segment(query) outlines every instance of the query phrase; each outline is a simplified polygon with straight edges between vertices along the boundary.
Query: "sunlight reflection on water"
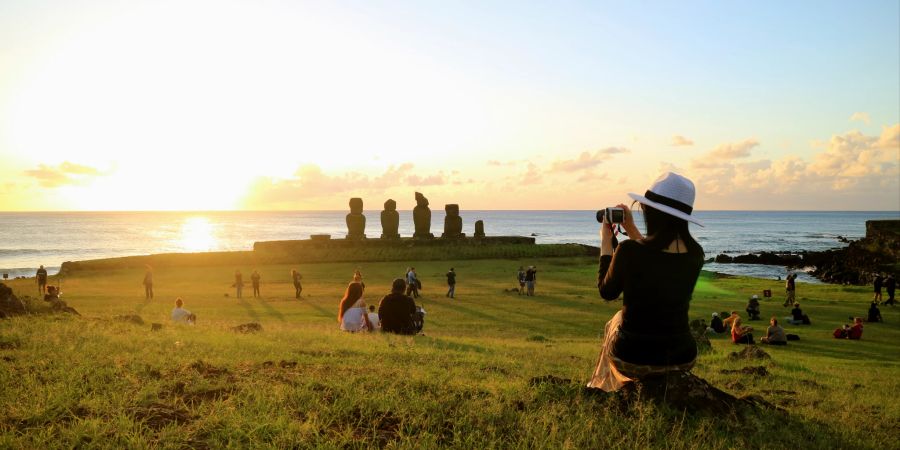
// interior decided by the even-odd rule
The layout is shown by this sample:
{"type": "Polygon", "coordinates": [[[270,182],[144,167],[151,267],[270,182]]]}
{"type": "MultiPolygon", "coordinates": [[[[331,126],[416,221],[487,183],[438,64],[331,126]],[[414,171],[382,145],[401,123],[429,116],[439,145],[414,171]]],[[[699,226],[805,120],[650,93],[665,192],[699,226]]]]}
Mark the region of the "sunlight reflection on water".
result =
{"type": "Polygon", "coordinates": [[[205,217],[199,217],[195,216],[186,218],[181,225],[179,236],[175,243],[177,247],[189,252],[206,251],[212,251],[218,247],[218,242],[215,236],[215,226],[205,217]]]}

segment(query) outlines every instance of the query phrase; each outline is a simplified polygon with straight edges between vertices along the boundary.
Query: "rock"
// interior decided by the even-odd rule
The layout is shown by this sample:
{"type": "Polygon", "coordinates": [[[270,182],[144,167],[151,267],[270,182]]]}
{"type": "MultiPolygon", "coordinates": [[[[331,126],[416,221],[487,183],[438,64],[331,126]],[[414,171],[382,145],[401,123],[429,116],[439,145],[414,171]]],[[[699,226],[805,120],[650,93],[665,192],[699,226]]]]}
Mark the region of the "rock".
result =
{"type": "Polygon", "coordinates": [[[162,324],[158,323],[152,323],[151,326],[151,331],[158,331],[162,330],[162,324]]]}
{"type": "Polygon", "coordinates": [[[12,289],[0,282],[0,318],[6,318],[24,314],[27,312],[24,303],[13,293],[12,289]]]}
{"type": "Polygon", "coordinates": [[[127,315],[118,315],[113,317],[113,320],[141,325],[144,325],[145,323],[139,315],[129,314],[127,315]]]}
{"type": "Polygon", "coordinates": [[[241,333],[252,333],[261,332],[262,328],[260,324],[256,323],[246,323],[232,328],[233,331],[241,333]]]}
{"type": "Polygon", "coordinates": [[[691,333],[695,341],[697,347],[698,353],[703,353],[712,350],[711,344],[706,334],[707,332],[707,325],[704,319],[694,319],[690,324],[691,333]]]}
{"type": "Polygon", "coordinates": [[[463,222],[462,224],[462,219],[459,215],[459,206],[456,204],[448,204],[444,206],[446,214],[444,224],[444,232],[441,237],[447,239],[456,239],[466,236],[462,232],[463,222]]]}
{"type": "Polygon", "coordinates": [[[626,405],[636,400],[647,400],[666,404],[673,408],[693,413],[703,413],[719,417],[735,412],[756,411],[760,409],[778,409],[761,398],[742,397],[737,398],[713,386],[706,381],[688,372],[669,372],[662,374],[643,378],[627,384],[617,393],[626,405]]]}
{"type": "Polygon", "coordinates": [[[416,191],[415,198],[417,205],[413,211],[414,225],[415,229],[414,238],[423,239],[430,239],[435,236],[430,232],[431,224],[431,212],[427,198],[422,194],[416,191]]]}
{"type": "Polygon", "coordinates": [[[400,239],[399,228],[399,214],[396,209],[396,201],[389,199],[384,204],[384,209],[381,213],[380,218],[383,232],[381,236],[382,239],[400,239]]]}
{"type": "Polygon", "coordinates": [[[765,366],[748,366],[740,369],[724,369],[720,370],[720,373],[725,374],[734,374],[753,375],[762,377],[767,376],[769,373],[765,366]]]}
{"type": "Polygon", "coordinates": [[[361,240],[366,238],[365,233],[366,217],[362,214],[363,210],[363,200],[360,198],[351,198],[349,204],[351,211],[346,217],[346,222],[348,229],[347,239],[361,240]]]}
{"type": "Polygon", "coordinates": [[[735,259],[725,254],[720,254],[716,256],[714,261],[717,263],[732,263],[735,259]]]}
{"type": "Polygon", "coordinates": [[[475,223],[475,228],[474,237],[477,238],[482,238],[486,237],[484,229],[484,224],[483,220],[477,220],[475,223]]]}

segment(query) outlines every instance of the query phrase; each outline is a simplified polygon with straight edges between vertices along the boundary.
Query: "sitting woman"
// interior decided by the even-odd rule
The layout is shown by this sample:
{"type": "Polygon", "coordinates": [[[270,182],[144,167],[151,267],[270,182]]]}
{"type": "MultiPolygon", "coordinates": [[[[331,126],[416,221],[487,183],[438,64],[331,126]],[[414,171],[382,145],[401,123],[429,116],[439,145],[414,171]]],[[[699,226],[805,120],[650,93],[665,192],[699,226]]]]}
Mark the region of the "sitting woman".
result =
{"type": "Polygon", "coordinates": [[[183,301],[181,298],[177,298],[175,302],[175,308],[172,310],[171,317],[172,320],[177,323],[184,323],[192,325],[196,323],[196,315],[187,310],[183,308],[183,301]]]}
{"type": "Polygon", "coordinates": [[[856,317],[853,324],[848,331],[847,338],[853,340],[860,340],[863,333],[863,321],[861,317],[856,317]]]}
{"type": "Polygon", "coordinates": [[[341,330],[350,332],[363,331],[372,331],[373,327],[368,317],[365,303],[362,298],[364,289],[361,282],[351,282],[346,289],[345,294],[340,304],[338,318],[341,330]]]}
{"type": "Polygon", "coordinates": [[[787,318],[788,323],[795,325],[799,325],[803,324],[808,325],[811,323],[809,317],[805,314],[802,311],[799,303],[795,303],[794,307],[791,311],[791,316],[787,318]]]}
{"type": "Polygon", "coordinates": [[[783,328],[778,325],[777,317],[772,317],[770,320],[770,325],[767,330],[767,335],[759,340],[762,344],[777,345],[787,345],[787,337],[783,328]]]}
{"type": "Polygon", "coordinates": [[[883,320],[881,315],[880,310],[877,306],[877,302],[872,301],[868,313],[867,322],[873,323],[876,322],[882,322],[883,320]]]}
{"type": "Polygon", "coordinates": [[[849,335],[850,328],[850,324],[846,324],[842,327],[836,328],[833,333],[833,337],[839,339],[847,339],[849,335]]]}
{"type": "Polygon", "coordinates": [[[674,371],[686,371],[693,367],[698,351],[690,330],[688,317],[689,303],[703,263],[704,251],[688,231],[688,222],[699,223],[691,214],[695,196],[694,183],[678,174],[668,173],[658,179],[644,195],[628,194],[641,204],[647,232],[646,237],[636,228],[630,208],[623,204],[617,205],[624,210],[623,226],[630,239],[620,243],[613,254],[614,225],[605,220],[601,227],[601,250],[598,287],[602,298],[615,301],[623,293],[623,306],[606,325],[604,341],[596,367],[588,386],[609,392],[617,390],[632,379],[674,371]]]}
{"type": "Polygon", "coordinates": [[[732,328],[731,332],[732,340],[734,344],[753,344],[754,340],[752,334],[753,329],[748,326],[742,326],[741,318],[737,318],[732,324],[732,328]]]}
{"type": "Polygon", "coordinates": [[[722,333],[726,331],[726,328],[724,324],[722,319],[720,318],[719,313],[714,312],[711,319],[710,326],[707,331],[718,333],[722,333]]]}

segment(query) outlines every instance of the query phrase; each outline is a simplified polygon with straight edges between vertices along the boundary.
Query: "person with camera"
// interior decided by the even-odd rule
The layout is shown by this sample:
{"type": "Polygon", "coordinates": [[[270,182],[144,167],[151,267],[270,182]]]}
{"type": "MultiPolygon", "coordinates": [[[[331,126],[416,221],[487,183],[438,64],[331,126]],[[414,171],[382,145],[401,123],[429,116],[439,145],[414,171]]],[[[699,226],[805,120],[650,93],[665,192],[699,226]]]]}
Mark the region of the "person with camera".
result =
{"type": "Polygon", "coordinates": [[[639,231],[634,222],[631,210],[624,204],[598,212],[598,219],[601,223],[601,250],[598,289],[604,300],[614,300],[623,295],[623,306],[606,325],[603,347],[588,387],[601,389],[608,392],[617,390],[632,380],[673,371],[689,371],[693,366],[698,350],[690,330],[688,315],[689,303],[703,263],[704,251],[689,232],[688,221],[703,226],[692,214],[695,195],[694,184],[687,178],[671,172],[661,176],[643,196],[631,193],[630,197],[640,203],[647,231],[646,236],[639,231]],[[629,238],[613,249],[614,227],[623,227],[629,238]]]}

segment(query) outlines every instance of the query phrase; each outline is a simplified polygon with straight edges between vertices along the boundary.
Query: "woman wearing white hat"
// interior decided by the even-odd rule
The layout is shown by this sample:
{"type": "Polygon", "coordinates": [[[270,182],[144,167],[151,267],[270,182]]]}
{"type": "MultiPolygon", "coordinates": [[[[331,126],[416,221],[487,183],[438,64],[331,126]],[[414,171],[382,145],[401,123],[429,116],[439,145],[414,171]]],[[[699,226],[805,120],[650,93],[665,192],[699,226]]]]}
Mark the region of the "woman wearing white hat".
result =
{"type": "Polygon", "coordinates": [[[598,285],[602,298],[615,301],[623,293],[623,306],[606,325],[604,342],[597,365],[588,386],[614,392],[633,379],[657,373],[688,370],[693,366],[697,351],[695,342],[690,332],[688,316],[689,302],[703,263],[704,251],[689,233],[688,221],[703,226],[692,214],[695,192],[694,184],[685,177],[670,172],[661,176],[643,196],[632,193],[628,195],[641,204],[647,230],[646,238],[636,227],[630,210],[624,203],[617,206],[626,210],[623,225],[630,239],[620,243],[614,253],[612,244],[613,232],[611,224],[601,223],[601,253],[598,285]]]}

